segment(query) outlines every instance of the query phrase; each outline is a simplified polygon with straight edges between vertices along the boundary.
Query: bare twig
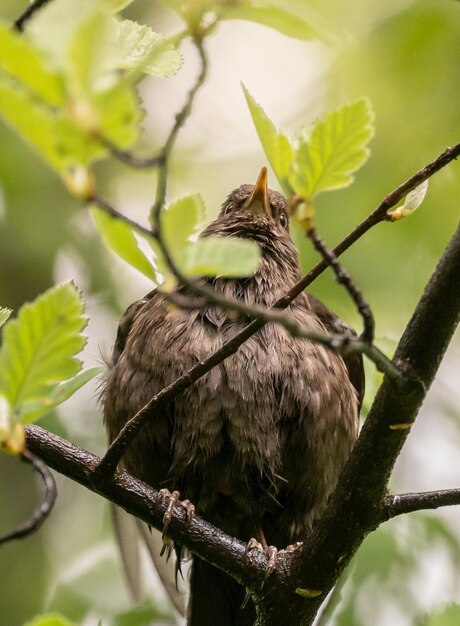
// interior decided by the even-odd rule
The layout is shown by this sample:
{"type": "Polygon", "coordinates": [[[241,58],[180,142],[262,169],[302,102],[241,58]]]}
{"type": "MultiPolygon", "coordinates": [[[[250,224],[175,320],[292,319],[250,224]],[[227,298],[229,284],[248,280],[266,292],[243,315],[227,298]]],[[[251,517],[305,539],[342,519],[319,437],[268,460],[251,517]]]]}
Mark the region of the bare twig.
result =
{"type": "Polygon", "coordinates": [[[145,169],[162,166],[164,162],[164,156],[162,151],[156,155],[145,157],[138,156],[129,151],[122,150],[118,148],[106,138],[99,135],[98,137],[98,141],[110,150],[111,154],[120,161],[133,168],[140,169],[145,169]]]}
{"type": "Polygon", "coordinates": [[[312,242],[315,248],[323,257],[332,268],[337,278],[338,282],[344,286],[353,299],[363,320],[364,328],[360,338],[364,343],[372,344],[374,338],[375,326],[374,318],[372,312],[361,291],[355,284],[350,275],[339,262],[337,257],[334,252],[327,247],[317,233],[315,228],[312,228],[307,231],[307,236],[312,242]]]}
{"type": "Polygon", "coordinates": [[[384,521],[400,515],[422,510],[435,509],[442,507],[460,505],[460,488],[452,489],[413,493],[408,493],[399,495],[393,494],[388,494],[385,499],[382,513],[382,517],[384,521]]]}
{"type": "Polygon", "coordinates": [[[56,497],[56,487],[54,479],[50,471],[43,461],[26,449],[21,456],[23,460],[31,464],[35,471],[40,476],[44,490],[42,501],[36,509],[27,522],[17,527],[11,532],[0,538],[0,545],[10,541],[26,537],[38,531],[53,509],[56,497]]]}
{"type": "Polygon", "coordinates": [[[150,213],[150,221],[152,225],[152,230],[156,232],[160,219],[160,213],[165,203],[169,162],[171,154],[173,148],[178,134],[191,112],[194,100],[197,93],[204,83],[206,79],[208,68],[207,56],[204,47],[202,35],[196,34],[191,38],[198,52],[200,59],[200,71],[195,83],[188,93],[184,106],[176,115],[174,124],[162,150],[159,157],[161,160],[158,166],[158,176],[155,202],[150,213]]]}
{"type": "Polygon", "coordinates": [[[38,10],[49,2],[49,0],[33,0],[27,7],[19,17],[14,21],[13,26],[15,29],[21,32],[24,30],[24,25],[38,10]]]}

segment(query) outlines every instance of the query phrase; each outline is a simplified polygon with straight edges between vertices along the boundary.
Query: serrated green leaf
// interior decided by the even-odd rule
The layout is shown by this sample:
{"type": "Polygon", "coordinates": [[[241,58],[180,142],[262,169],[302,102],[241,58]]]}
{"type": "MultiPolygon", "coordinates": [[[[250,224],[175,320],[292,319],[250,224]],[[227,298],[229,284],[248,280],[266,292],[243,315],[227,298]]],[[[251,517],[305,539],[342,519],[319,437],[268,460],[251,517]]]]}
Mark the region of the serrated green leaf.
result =
{"type": "Polygon", "coordinates": [[[77,626],[74,622],[69,620],[64,616],[58,613],[50,613],[35,617],[34,619],[24,624],[24,626],[77,626]]]}
{"type": "Polygon", "coordinates": [[[22,405],[49,396],[56,385],[76,375],[81,367],[81,362],[75,358],[87,341],[80,333],[86,325],[87,320],[83,315],[84,304],[78,291],[73,284],[67,283],[50,289],[33,302],[22,307],[17,318],[11,321],[4,329],[2,346],[0,352],[0,392],[8,401],[14,415],[20,416],[22,405]]]}
{"type": "Polygon", "coordinates": [[[207,276],[240,277],[249,276],[257,272],[260,256],[260,248],[255,242],[234,237],[226,238],[222,237],[212,236],[199,239],[189,245],[185,251],[180,264],[182,271],[188,276],[207,276]]]}
{"type": "Polygon", "coordinates": [[[354,172],[365,163],[369,154],[368,144],[374,134],[373,113],[371,106],[368,100],[364,98],[342,108],[336,111],[329,112],[323,119],[314,124],[311,130],[304,131],[299,143],[295,156],[295,172],[289,179],[295,193],[310,200],[322,191],[340,188],[351,184],[354,172]]]}
{"type": "Polygon", "coordinates": [[[204,202],[200,194],[195,194],[180,199],[169,206],[162,214],[162,227],[165,240],[169,250],[174,254],[180,253],[186,245],[192,235],[196,234],[205,216],[205,207],[204,202]]]}
{"type": "Polygon", "coordinates": [[[94,377],[103,373],[106,368],[100,367],[94,367],[79,373],[70,379],[54,387],[49,395],[38,400],[22,403],[19,416],[23,423],[33,422],[37,420],[48,413],[69,398],[94,377]]]}
{"type": "Polygon", "coordinates": [[[302,18],[283,7],[278,7],[256,0],[254,0],[247,4],[229,4],[218,10],[218,17],[225,20],[236,19],[255,22],[274,29],[283,34],[293,38],[310,41],[315,40],[325,41],[323,33],[317,28],[302,18]]]}
{"type": "Polygon", "coordinates": [[[289,139],[283,134],[278,131],[273,123],[258,103],[254,99],[246,87],[242,84],[243,91],[257,132],[263,148],[271,166],[286,194],[290,195],[291,191],[288,181],[288,177],[292,166],[293,150],[289,139]]]}
{"type": "Polygon", "coordinates": [[[11,80],[0,77],[0,114],[7,123],[37,149],[40,155],[52,166],[61,173],[70,168],[80,165],[85,165],[96,159],[101,158],[107,154],[107,149],[97,142],[91,137],[85,134],[68,118],[64,114],[56,112],[34,99],[32,95],[19,89],[11,80]]]}
{"type": "Polygon", "coordinates": [[[12,311],[10,309],[2,307],[0,307],[0,327],[5,323],[10,316],[12,311]]]}
{"type": "Polygon", "coordinates": [[[117,35],[118,43],[121,53],[121,59],[120,68],[131,73],[140,72],[159,77],[166,77],[174,75],[180,68],[182,64],[182,57],[172,44],[165,39],[161,34],[156,33],[146,25],[142,25],[130,20],[124,20],[117,23],[117,35]]]}
{"type": "Polygon", "coordinates": [[[48,67],[45,60],[38,50],[22,35],[11,29],[10,25],[0,20],[0,48],[2,52],[0,56],[0,73],[3,72],[29,89],[37,96],[50,105],[57,105],[62,104],[64,97],[63,79],[54,71],[48,67]]]}
{"type": "Polygon", "coordinates": [[[139,248],[137,240],[131,227],[126,223],[119,219],[110,217],[107,213],[100,209],[94,207],[92,214],[97,228],[106,246],[114,252],[133,267],[142,273],[154,282],[157,280],[154,268],[142,251],[139,248]]]}

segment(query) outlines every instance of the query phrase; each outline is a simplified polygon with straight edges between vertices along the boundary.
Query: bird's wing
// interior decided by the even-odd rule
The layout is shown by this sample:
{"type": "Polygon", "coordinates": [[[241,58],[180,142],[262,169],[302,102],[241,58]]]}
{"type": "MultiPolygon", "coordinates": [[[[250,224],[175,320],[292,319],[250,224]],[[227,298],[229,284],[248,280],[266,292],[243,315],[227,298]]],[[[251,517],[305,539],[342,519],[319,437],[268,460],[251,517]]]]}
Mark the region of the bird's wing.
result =
{"type": "MultiPolygon", "coordinates": [[[[184,616],[187,603],[187,592],[183,585],[176,583],[176,566],[173,559],[168,560],[160,555],[163,543],[160,532],[154,529],[150,530],[144,523],[136,519],[117,506],[113,505],[112,510],[112,516],[115,533],[129,589],[135,602],[140,602],[143,596],[142,583],[140,539],[145,546],[156,571],[171,602],[180,615],[184,616]]],[[[117,335],[113,350],[111,366],[115,366],[123,351],[129,334],[135,319],[146,303],[150,302],[158,293],[154,289],[143,298],[131,304],[124,313],[118,325],[117,335]]]]}
{"type": "Polygon", "coordinates": [[[114,366],[117,362],[124,349],[129,333],[137,315],[147,302],[148,302],[158,294],[156,289],[150,292],[143,298],[132,303],[126,310],[120,320],[118,325],[117,334],[113,349],[111,365],[114,366]]]}
{"type": "MultiPolygon", "coordinates": [[[[356,332],[320,301],[316,297],[309,293],[308,296],[311,308],[318,316],[325,326],[328,331],[333,333],[346,334],[352,336],[356,336],[356,332]]],[[[356,390],[359,402],[359,408],[361,408],[365,389],[365,381],[363,357],[361,353],[355,352],[343,358],[349,374],[350,380],[356,390]]]]}

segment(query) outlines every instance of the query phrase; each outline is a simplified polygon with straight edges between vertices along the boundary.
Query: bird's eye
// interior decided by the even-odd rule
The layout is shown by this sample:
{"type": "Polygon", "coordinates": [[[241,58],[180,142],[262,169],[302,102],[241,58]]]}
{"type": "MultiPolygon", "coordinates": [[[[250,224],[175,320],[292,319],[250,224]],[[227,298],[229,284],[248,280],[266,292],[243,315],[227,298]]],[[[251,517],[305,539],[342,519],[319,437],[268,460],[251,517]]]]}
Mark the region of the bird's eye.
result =
{"type": "Polygon", "coordinates": [[[285,228],[287,227],[288,223],[287,215],[283,212],[281,212],[279,218],[279,222],[282,227],[285,228]]]}
{"type": "Polygon", "coordinates": [[[228,203],[223,209],[223,215],[228,215],[231,211],[233,207],[232,203],[228,203]]]}

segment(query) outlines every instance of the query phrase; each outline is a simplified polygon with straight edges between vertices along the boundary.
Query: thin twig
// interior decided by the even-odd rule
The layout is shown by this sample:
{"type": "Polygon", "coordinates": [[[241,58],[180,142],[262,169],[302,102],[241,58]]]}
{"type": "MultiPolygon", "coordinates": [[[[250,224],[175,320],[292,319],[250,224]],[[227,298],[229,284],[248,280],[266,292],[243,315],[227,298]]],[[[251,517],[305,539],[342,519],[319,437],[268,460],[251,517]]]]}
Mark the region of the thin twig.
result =
{"type": "Polygon", "coordinates": [[[385,499],[382,515],[383,520],[388,520],[400,515],[422,510],[436,509],[442,507],[460,505],[460,488],[450,489],[424,492],[408,493],[399,495],[393,494],[388,494],[385,499]]]}
{"type": "Polygon", "coordinates": [[[145,169],[162,166],[164,162],[164,158],[163,151],[156,155],[147,157],[141,157],[132,153],[132,152],[119,149],[113,143],[103,136],[98,135],[97,140],[103,145],[108,148],[113,156],[123,163],[131,167],[138,169],[145,169]]]}
{"type": "Polygon", "coordinates": [[[208,62],[202,36],[197,34],[191,38],[198,52],[200,59],[200,71],[195,83],[188,93],[184,106],[177,114],[175,118],[175,122],[160,154],[161,161],[158,167],[158,177],[155,201],[150,213],[150,220],[153,231],[157,230],[160,219],[160,213],[165,203],[169,162],[171,154],[173,148],[178,134],[191,112],[194,100],[197,93],[204,83],[206,79],[208,68],[208,62]]]}
{"type": "Polygon", "coordinates": [[[359,339],[370,344],[374,341],[375,323],[372,312],[361,291],[354,283],[350,275],[339,262],[337,257],[332,250],[328,249],[322,240],[318,235],[315,228],[312,228],[307,231],[307,236],[312,242],[315,248],[323,257],[328,263],[333,270],[339,283],[343,285],[351,296],[354,301],[363,320],[364,327],[359,339]]]}
{"type": "Polygon", "coordinates": [[[33,0],[27,7],[19,17],[14,21],[13,26],[15,29],[21,32],[24,30],[24,26],[27,21],[42,7],[47,4],[49,0],[33,0]]]}
{"type": "Polygon", "coordinates": [[[30,463],[41,479],[44,491],[42,500],[29,519],[23,524],[17,527],[11,532],[0,538],[0,545],[10,541],[26,537],[38,531],[53,509],[57,493],[54,479],[50,471],[43,461],[26,449],[21,456],[24,461],[30,463]]]}

